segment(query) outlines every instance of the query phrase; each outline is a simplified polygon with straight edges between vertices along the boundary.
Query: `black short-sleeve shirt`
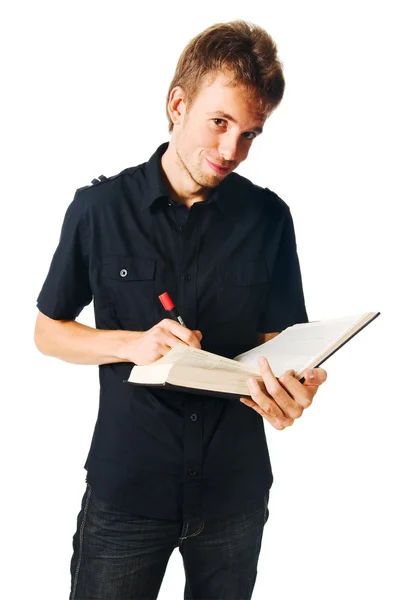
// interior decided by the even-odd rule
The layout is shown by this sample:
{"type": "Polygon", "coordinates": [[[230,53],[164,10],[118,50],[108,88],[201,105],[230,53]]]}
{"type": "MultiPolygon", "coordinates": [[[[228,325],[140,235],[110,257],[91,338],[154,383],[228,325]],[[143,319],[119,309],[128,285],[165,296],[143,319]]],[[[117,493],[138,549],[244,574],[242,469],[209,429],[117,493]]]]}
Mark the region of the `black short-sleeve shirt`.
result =
{"type": "MultiPolygon", "coordinates": [[[[78,190],[66,213],[59,242],[37,302],[38,309],[52,319],[73,320],[93,298],[97,329],[144,331],[167,317],[157,295],[169,292],[188,328],[202,331],[202,348],[231,358],[256,345],[256,334],[279,331],[295,323],[307,321],[293,223],[288,205],[268,188],[263,189],[234,172],[227,176],[206,201],[195,203],[191,208],[170,199],[160,160],[167,147],[167,143],[160,146],[148,162],[124,170],[116,176],[78,190]]],[[[84,465],[88,481],[99,498],[135,514],[164,519],[206,519],[231,515],[253,506],[262,506],[273,479],[262,417],[252,409],[235,400],[130,385],[126,382],[133,364],[125,362],[99,365],[100,390],[98,414],[88,456],[84,465]]]]}

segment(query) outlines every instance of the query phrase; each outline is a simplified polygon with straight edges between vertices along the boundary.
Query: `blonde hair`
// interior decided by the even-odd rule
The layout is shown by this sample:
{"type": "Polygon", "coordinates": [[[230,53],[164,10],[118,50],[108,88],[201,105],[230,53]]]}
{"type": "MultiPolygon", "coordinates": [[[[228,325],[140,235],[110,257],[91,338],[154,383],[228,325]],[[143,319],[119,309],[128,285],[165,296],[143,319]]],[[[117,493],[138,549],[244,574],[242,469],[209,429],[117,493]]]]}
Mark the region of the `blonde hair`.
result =
{"type": "Polygon", "coordinates": [[[229,85],[242,85],[246,88],[248,96],[259,100],[263,111],[268,115],[278,106],[282,99],[285,85],[281,63],[277,56],[277,47],[270,35],[262,28],[254,24],[240,20],[215,24],[193,38],[184,49],[178,61],[175,72],[168,91],[166,109],[170,133],[173,129],[173,123],[169,115],[168,106],[171,92],[174,87],[181,86],[184,91],[187,108],[192,105],[201,88],[204,79],[210,79],[210,83],[221,73],[229,73],[233,75],[229,85]]]}

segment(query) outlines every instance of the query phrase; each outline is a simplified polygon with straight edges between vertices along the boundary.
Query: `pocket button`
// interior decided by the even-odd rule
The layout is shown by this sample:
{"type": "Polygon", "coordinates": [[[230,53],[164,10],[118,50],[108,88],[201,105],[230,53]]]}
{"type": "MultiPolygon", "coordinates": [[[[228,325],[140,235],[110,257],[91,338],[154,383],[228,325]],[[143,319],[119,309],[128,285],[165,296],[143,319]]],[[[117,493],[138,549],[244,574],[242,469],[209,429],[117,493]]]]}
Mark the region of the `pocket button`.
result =
{"type": "Polygon", "coordinates": [[[126,269],[122,269],[120,272],[120,276],[123,277],[125,277],[127,274],[128,273],[126,269]]]}

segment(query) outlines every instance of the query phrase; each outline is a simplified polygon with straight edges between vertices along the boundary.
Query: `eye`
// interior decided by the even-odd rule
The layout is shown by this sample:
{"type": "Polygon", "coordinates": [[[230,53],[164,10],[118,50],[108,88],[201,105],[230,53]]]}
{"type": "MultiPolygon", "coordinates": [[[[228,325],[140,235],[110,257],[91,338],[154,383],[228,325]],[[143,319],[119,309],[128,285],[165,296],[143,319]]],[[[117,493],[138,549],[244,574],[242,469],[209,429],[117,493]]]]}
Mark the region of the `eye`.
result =
{"type": "MultiPolygon", "coordinates": [[[[223,119],[219,118],[213,118],[212,121],[216,126],[216,128],[221,128],[222,126],[227,124],[227,121],[223,119]]],[[[255,132],[245,132],[242,134],[245,139],[250,141],[254,139],[256,136],[255,132]]]]}
{"type": "Polygon", "coordinates": [[[220,124],[226,123],[226,121],[220,118],[213,118],[212,120],[217,126],[218,128],[219,124],[216,122],[222,123],[220,124]]]}
{"type": "Polygon", "coordinates": [[[251,140],[255,139],[256,135],[254,132],[246,132],[242,135],[246,138],[245,139],[251,140]],[[252,136],[253,137],[248,137],[248,136],[252,136]]]}

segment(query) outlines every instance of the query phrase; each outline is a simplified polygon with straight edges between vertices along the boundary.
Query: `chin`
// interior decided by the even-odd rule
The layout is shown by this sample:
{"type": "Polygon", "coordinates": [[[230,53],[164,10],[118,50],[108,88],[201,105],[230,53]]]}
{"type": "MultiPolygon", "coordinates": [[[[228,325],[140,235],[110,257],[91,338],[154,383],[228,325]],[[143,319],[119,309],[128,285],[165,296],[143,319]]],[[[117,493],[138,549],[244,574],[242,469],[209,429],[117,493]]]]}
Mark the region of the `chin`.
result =
{"type": "Polygon", "coordinates": [[[212,170],[210,166],[206,165],[205,169],[200,169],[201,177],[206,180],[210,182],[215,182],[214,185],[216,185],[216,182],[219,182],[223,180],[229,172],[225,174],[217,173],[216,172],[212,170]]]}

